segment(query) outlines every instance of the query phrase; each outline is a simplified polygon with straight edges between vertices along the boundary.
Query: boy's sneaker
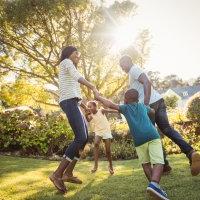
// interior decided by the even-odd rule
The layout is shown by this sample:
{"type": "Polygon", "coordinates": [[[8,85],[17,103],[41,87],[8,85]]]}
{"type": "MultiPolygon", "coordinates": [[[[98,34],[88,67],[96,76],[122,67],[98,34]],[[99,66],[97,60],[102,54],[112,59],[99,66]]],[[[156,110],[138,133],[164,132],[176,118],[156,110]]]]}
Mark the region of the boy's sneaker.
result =
{"type": "Polygon", "coordinates": [[[158,200],[169,200],[165,191],[161,189],[159,185],[157,183],[157,187],[155,184],[151,183],[150,182],[147,188],[147,193],[151,194],[149,195],[158,200]]]}

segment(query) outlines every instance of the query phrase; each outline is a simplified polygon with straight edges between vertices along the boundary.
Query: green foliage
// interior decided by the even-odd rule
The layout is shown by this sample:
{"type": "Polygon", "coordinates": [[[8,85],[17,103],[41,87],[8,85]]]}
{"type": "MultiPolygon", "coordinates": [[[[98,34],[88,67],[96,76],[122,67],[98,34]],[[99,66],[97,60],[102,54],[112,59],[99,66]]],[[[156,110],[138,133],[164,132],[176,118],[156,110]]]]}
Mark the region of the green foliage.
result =
{"type": "Polygon", "coordinates": [[[127,139],[122,139],[120,140],[114,140],[112,144],[112,158],[116,160],[119,159],[130,159],[137,158],[136,150],[135,149],[132,139],[126,140],[127,139]]]}
{"type": "MultiPolygon", "coordinates": [[[[31,78],[40,83],[45,84],[51,84],[58,87],[58,66],[60,53],[63,47],[70,44],[77,46],[82,55],[82,59],[80,71],[86,79],[94,83],[101,92],[108,97],[114,96],[126,83],[126,77],[122,75],[120,67],[116,67],[118,64],[119,55],[109,55],[113,40],[112,34],[110,34],[116,27],[123,17],[132,17],[136,14],[137,5],[131,1],[116,1],[108,8],[102,8],[95,6],[88,0],[73,1],[65,0],[47,0],[43,1],[39,0],[13,0],[11,1],[3,0],[0,5],[0,36],[1,44],[0,50],[3,57],[1,61],[1,68],[21,74],[27,78],[31,78]]],[[[147,56],[144,45],[148,42],[148,31],[142,31],[138,40],[138,46],[142,54],[141,57],[147,56]],[[143,43],[143,37],[146,42],[143,43]]],[[[82,89],[85,96],[91,98],[91,91],[83,87],[82,89]]],[[[55,93],[53,95],[57,100],[57,94],[55,93]]]]}
{"type": "Polygon", "coordinates": [[[1,91],[0,96],[1,101],[2,101],[5,108],[13,107],[18,106],[27,105],[35,107],[40,107],[45,105],[40,103],[40,102],[44,102],[48,103],[49,102],[48,99],[51,99],[51,95],[44,90],[43,87],[37,84],[34,84],[36,85],[30,83],[26,80],[22,78],[18,77],[16,81],[13,83],[2,84],[0,88],[1,91]]]}
{"type": "Polygon", "coordinates": [[[167,107],[168,108],[169,108],[173,109],[177,107],[177,104],[179,99],[176,95],[172,95],[170,96],[166,96],[164,97],[165,103],[167,107]]]}
{"type": "MultiPolygon", "coordinates": [[[[174,129],[178,131],[187,142],[192,145],[194,149],[199,150],[200,150],[200,122],[192,120],[193,121],[188,121],[188,119],[183,111],[177,110],[171,110],[169,113],[169,118],[170,122],[174,128],[174,129]]],[[[167,137],[164,137],[164,145],[168,154],[175,153],[179,153],[181,152],[179,147],[167,137]]]]}
{"type": "Polygon", "coordinates": [[[199,92],[192,97],[191,98],[188,103],[187,112],[187,117],[191,120],[196,120],[200,122],[200,92],[199,92]]]}
{"type": "MultiPolygon", "coordinates": [[[[117,132],[119,133],[113,132],[113,138],[111,146],[112,159],[116,160],[121,159],[125,159],[123,160],[135,158],[137,157],[135,149],[133,142],[133,140],[129,133],[125,132],[117,132]]],[[[88,157],[93,158],[94,144],[93,145],[94,135],[90,135],[90,141],[85,148],[83,154],[83,158],[84,158],[88,157]]],[[[105,147],[103,142],[101,142],[99,148],[99,157],[101,158],[105,158],[106,156],[105,151],[105,147]]],[[[120,131],[122,131],[121,129],[120,131]]]]}
{"type": "Polygon", "coordinates": [[[69,144],[72,140],[73,136],[71,129],[65,119],[59,114],[54,113],[46,115],[42,117],[36,115],[30,110],[13,110],[15,111],[0,112],[0,149],[4,151],[7,150],[11,151],[15,150],[19,150],[21,154],[51,155],[54,153],[62,153],[65,146],[69,144]]]}

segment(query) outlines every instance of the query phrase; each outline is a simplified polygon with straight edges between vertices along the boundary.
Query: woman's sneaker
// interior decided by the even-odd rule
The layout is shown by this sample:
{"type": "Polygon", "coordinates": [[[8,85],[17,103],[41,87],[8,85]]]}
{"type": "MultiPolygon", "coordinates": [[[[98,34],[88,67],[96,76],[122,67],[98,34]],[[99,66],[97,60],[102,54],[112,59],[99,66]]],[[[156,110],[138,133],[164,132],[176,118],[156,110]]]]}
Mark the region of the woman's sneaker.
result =
{"type": "Polygon", "coordinates": [[[156,199],[163,200],[169,200],[165,191],[161,189],[159,185],[155,183],[155,184],[151,182],[151,184],[150,182],[147,188],[147,193],[150,193],[148,194],[156,199]]]}

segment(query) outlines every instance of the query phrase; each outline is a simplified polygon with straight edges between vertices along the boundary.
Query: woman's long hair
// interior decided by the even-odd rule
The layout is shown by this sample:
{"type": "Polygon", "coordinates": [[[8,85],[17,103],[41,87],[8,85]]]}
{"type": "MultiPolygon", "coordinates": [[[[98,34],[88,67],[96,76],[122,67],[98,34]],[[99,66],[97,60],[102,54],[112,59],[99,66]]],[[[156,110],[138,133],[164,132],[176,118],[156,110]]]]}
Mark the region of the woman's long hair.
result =
{"type": "Polygon", "coordinates": [[[75,51],[77,51],[77,48],[73,46],[68,46],[66,47],[62,50],[60,58],[60,62],[62,62],[64,59],[69,58],[70,55],[75,51]]]}

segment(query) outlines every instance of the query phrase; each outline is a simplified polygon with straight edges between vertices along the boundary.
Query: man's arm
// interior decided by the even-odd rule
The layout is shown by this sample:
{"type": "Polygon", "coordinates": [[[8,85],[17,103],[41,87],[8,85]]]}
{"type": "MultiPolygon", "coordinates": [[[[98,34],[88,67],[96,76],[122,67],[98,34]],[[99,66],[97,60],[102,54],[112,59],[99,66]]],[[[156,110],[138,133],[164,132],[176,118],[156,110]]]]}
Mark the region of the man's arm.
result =
{"type": "Polygon", "coordinates": [[[151,83],[149,79],[146,75],[147,74],[143,73],[139,76],[138,81],[143,84],[144,92],[144,103],[145,105],[149,105],[151,93],[151,83]]]}

